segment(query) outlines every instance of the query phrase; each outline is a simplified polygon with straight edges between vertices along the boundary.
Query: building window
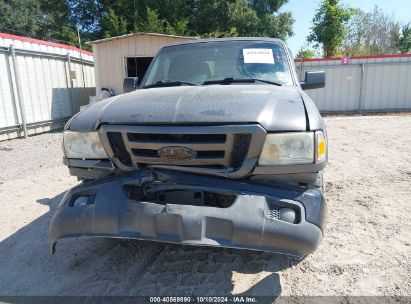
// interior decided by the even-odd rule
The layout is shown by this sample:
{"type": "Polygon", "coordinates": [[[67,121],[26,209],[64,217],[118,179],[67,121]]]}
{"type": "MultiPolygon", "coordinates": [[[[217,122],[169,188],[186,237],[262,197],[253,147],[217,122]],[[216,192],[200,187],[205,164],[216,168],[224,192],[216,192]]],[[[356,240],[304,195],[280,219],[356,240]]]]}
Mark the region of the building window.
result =
{"type": "Polygon", "coordinates": [[[153,58],[154,57],[126,57],[125,60],[125,67],[126,77],[137,77],[140,79],[142,79],[151,62],[153,58]]]}

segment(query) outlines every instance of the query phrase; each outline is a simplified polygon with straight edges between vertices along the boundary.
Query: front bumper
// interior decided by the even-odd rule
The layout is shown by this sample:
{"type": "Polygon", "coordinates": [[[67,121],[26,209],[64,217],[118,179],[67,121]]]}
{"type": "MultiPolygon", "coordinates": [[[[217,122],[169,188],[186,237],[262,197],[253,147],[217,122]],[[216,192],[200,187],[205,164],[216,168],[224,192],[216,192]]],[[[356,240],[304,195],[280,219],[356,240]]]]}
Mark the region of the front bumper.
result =
{"type": "Polygon", "coordinates": [[[276,188],[235,180],[200,176],[156,170],[141,171],[81,184],[68,191],[62,200],[59,207],[50,224],[49,236],[53,254],[58,240],[67,238],[91,236],[95,237],[100,236],[118,238],[129,238],[195,245],[217,246],[266,251],[302,257],[314,251],[321,241],[323,224],[326,211],[326,203],[320,191],[312,189],[290,188],[276,188]],[[224,208],[175,204],[160,204],[130,199],[124,190],[124,185],[159,187],[163,186],[189,189],[234,195],[238,196],[230,207],[224,208]],[[281,206],[291,208],[298,213],[298,222],[294,224],[272,217],[272,211],[281,206]],[[93,203],[81,206],[73,206],[73,202],[80,196],[88,196],[93,198],[93,203]]]}

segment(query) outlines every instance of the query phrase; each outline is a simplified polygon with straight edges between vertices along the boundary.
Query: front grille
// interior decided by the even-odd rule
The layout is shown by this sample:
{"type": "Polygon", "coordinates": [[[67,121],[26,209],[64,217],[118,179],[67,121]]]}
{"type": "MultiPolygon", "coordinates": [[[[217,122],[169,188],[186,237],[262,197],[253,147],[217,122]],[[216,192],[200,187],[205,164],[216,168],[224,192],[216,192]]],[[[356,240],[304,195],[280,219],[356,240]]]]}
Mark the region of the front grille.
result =
{"type": "Polygon", "coordinates": [[[278,220],[280,217],[280,208],[279,206],[269,205],[269,210],[268,208],[267,216],[268,218],[273,220],[276,219],[278,220]]]}
{"type": "Polygon", "coordinates": [[[135,133],[128,133],[128,137],[129,141],[134,142],[139,142],[143,143],[146,142],[152,142],[172,144],[178,144],[190,142],[191,143],[224,143],[226,140],[226,134],[157,134],[135,133]]]}
{"type": "Polygon", "coordinates": [[[107,132],[107,135],[109,142],[114,154],[115,159],[116,158],[122,163],[127,166],[131,166],[132,164],[131,158],[124,144],[124,142],[122,138],[122,133],[120,132],[107,132]]]}
{"type": "MultiPolygon", "coordinates": [[[[205,168],[211,169],[220,168],[231,168],[238,170],[243,164],[250,150],[253,137],[256,133],[262,133],[261,128],[255,125],[245,126],[129,126],[107,126],[102,126],[102,131],[106,134],[115,158],[124,165],[130,167],[134,167],[145,164],[149,165],[153,164],[205,168]],[[169,154],[169,149],[178,153],[188,153],[181,156],[175,157],[169,154]],[[168,151],[164,156],[164,150],[168,151]]],[[[261,135],[257,141],[260,145],[261,135]]]]}
{"type": "Polygon", "coordinates": [[[234,144],[231,155],[231,166],[235,168],[241,167],[248,152],[251,141],[252,135],[250,134],[236,134],[234,138],[234,144]]]}

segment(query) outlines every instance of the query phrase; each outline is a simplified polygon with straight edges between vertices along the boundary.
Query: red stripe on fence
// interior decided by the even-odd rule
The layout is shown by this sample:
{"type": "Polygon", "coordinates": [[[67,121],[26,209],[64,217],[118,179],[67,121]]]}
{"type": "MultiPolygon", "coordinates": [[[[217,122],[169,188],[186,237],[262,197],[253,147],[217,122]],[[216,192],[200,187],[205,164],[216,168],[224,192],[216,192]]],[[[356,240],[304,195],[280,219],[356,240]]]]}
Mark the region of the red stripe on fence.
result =
{"type": "MultiPolygon", "coordinates": [[[[371,59],[390,58],[394,58],[411,57],[411,54],[390,54],[386,55],[382,55],[364,56],[360,56],[346,57],[351,60],[360,59],[371,59]]],[[[336,61],[336,60],[340,61],[340,60],[345,57],[336,57],[332,58],[322,58],[304,59],[300,59],[302,58],[295,59],[295,62],[306,62],[325,61],[336,61]]]]}
{"type": "Polygon", "coordinates": [[[79,48],[72,46],[53,42],[41,40],[33,38],[26,37],[9,34],[0,32],[0,38],[9,39],[38,44],[45,45],[53,47],[61,48],[70,50],[80,52],[87,55],[93,56],[93,53],[85,50],[80,50],[79,48]]]}

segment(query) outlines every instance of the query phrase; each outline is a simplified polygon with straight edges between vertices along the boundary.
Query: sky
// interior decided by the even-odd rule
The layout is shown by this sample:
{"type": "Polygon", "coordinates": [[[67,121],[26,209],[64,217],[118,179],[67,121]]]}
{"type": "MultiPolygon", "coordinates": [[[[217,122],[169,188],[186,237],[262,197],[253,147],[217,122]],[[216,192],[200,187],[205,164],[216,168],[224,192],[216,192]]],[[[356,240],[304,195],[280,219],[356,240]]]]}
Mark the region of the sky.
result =
{"type": "MultiPolygon", "coordinates": [[[[294,36],[288,39],[287,43],[295,56],[303,45],[306,43],[306,38],[310,32],[311,22],[315,14],[315,12],[322,0],[289,0],[289,3],[285,5],[281,8],[281,11],[291,11],[295,19],[294,28],[294,36]]],[[[367,12],[371,12],[376,5],[383,9],[385,13],[394,16],[396,20],[404,23],[411,22],[411,0],[342,0],[342,3],[350,6],[359,8],[367,12]]]]}

